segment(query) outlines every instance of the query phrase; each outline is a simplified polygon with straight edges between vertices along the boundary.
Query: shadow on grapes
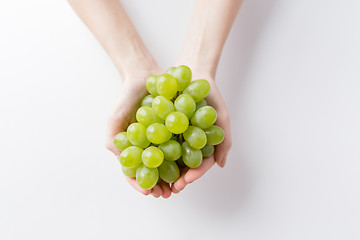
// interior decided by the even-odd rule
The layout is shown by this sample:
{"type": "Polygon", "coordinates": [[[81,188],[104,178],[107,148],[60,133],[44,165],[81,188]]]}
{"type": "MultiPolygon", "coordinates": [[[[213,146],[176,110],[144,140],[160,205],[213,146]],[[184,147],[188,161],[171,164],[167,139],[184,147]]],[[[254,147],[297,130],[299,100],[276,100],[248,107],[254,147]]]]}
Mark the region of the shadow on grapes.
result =
{"type": "Polygon", "coordinates": [[[244,211],[251,202],[252,191],[256,186],[255,178],[252,174],[251,168],[252,152],[257,151],[261,151],[261,149],[253,149],[254,144],[247,144],[251,137],[252,130],[244,116],[248,110],[245,110],[247,97],[248,75],[254,55],[258,47],[258,39],[262,37],[263,30],[266,28],[266,23],[271,15],[271,11],[275,4],[275,0],[256,0],[244,2],[239,15],[233,27],[227,43],[224,50],[217,75],[217,82],[227,104],[231,116],[232,134],[233,145],[224,169],[220,168],[216,165],[202,178],[195,183],[188,186],[178,197],[186,201],[188,207],[200,214],[209,215],[217,215],[230,217],[233,215],[237,215],[239,211],[244,211]]]}

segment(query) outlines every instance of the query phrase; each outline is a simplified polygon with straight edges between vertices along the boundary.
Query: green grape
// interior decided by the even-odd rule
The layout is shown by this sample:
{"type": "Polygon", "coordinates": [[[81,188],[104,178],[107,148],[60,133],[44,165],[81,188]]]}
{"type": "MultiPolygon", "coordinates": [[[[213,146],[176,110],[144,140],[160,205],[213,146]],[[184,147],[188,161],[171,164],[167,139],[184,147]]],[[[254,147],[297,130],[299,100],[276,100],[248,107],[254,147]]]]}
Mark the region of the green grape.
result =
{"type": "Polygon", "coordinates": [[[191,147],[196,149],[200,149],[204,147],[207,141],[206,135],[204,131],[201,129],[197,127],[193,126],[189,126],[188,128],[183,134],[184,139],[188,142],[191,147]]]}
{"type": "Polygon", "coordinates": [[[138,185],[142,188],[147,190],[152,188],[157,184],[159,177],[159,173],[157,168],[149,168],[142,164],[137,169],[136,174],[136,178],[138,185]]]}
{"type": "Polygon", "coordinates": [[[164,159],[170,161],[174,161],[180,158],[182,153],[182,151],[180,143],[175,140],[170,140],[166,142],[159,145],[158,147],[161,149],[164,154],[164,159]]]}
{"type": "Polygon", "coordinates": [[[203,158],[201,150],[192,148],[187,142],[184,142],[182,145],[182,159],[186,166],[190,167],[191,168],[197,168],[202,162],[202,158],[203,158]]]}
{"type": "Polygon", "coordinates": [[[175,134],[180,134],[184,132],[185,132],[189,125],[189,121],[185,114],[181,112],[172,112],[167,116],[165,121],[165,125],[169,131],[175,134]]]}
{"type": "Polygon", "coordinates": [[[194,100],[190,95],[186,94],[182,94],[178,96],[174,102],[175,109],[178,111],[183,113],[190,119],[195,112],[196,110],[196,104],[194,100]]]}
{"type": "Polygon", "coordinates": [[[202,99],[202,100],[196,103],[196,110],[197,110],[202,107],[207,106],[207,101],[204,99],[202,99]]]}
{"type": "Polygon", "coordinates": [[[166,73],[161,75],[160,76],[157,80],[157,84],[156,85],[158,94],[163,96],[168,99],[171,99],[176,95],[178,86],[177,87],[177,82],[175,78],[171,75],[166,73]]]}
{"type": "Polygon", "coordinates": [[[190,84],[192,76],[192,73],[190,68],[184,65],[181,65],[172,70],[171,68],[170,72],[171,72],[170,74],[174,76],[176,78],[178,85],[178,91],[184,91],[189,84],[190,84]]]}
{"type": "Polygon", "coordinates": [[[152,103],[154,99],[155,98],[151,95],[148,95],[144,97],[141,102],[141,106],[145,106],[152,107],[152,103]]]}
{"type": "Polygon", "coordinates": [[[115,134],[114,140],[114,144],[116,148],[120,151],[122,151],[126,149],[127,147],[132,146],[132,145],[128,138],[127,133],[128,132],[121,132],[116,135],[115,134]]]}
{"type": "Polygon", "coordinates": [[[156,96],[152,103],[152,107],[154,111],[157,115],[163,119],[165,119],[167,115],[174,111],[175,111],[175,109],[173,103],[169,100],[162,96],[156,96]]]}
{"type": "Polygon", "coordinates": [[[205,129],[204,131],[207,137],[207,145],[216,145],[220,144],[223,140],[225,136],[225,134],[222,128],[218,126],[214,125],[209,128],[205,129]]]}
{"type": "Polygon", "coordinates": [[[165,142],[169,140],[172,136],[171,132],[166,128],[164,124],[158,123],[153,123],[155,124],[151,124],[146,130],[146,136],[148,140],[152,143],[156,144],[160,144],[165,142]]]}
{"type": "Polygon", "coordinates": [[[135,146],[131,146],[122,151],[120,157],[120,162],[122,166],[129,168],[133,168],[138,166],[142,163],[141,156],[143,151],[144,150],[139,147],[135,146]]]}
{"type": "Polygon", "coordinates": [[[122,166],[122,171],[125,176],[127,176],[131,178],[135,178],[136,176],[136,172],[137,168],[136,167],[130,168],[129,168],[122,166]]]}
{"type": "Polygon", "coordinates": [[[202,149],[201,148],[202,154],[204,158],[209,157],[212,155],[213,155],[214,151],[214,146],[212,145],[205,145],[202,149]]]}
{"type": "Polygon", "coordinates": [[[181,158],[177,160],[176,159],[176,164],[181,168],[187,167],[182,158],[181,158]]]}
{"type": "Polygon", "coordinates": [[[162,151],[158,148],[154,146],[150,146],[143,151],[142,156],[142,161],[144,164],[146,166],[150,168],[155,168],[161,165],[164,159],[164,155],[162,151]]]}
{"type": "Polygon", "coordinates": [[[196,102],[198,102],[205,98],[208,95],[210,91],[210,85],[208,81],[203,79],[199,79],[199,80],[192,81],[190,84],[183,92],[184,93],[191,95],[195,101],[196,102]]]}
{"type": "Polygon", "coordinates": [[[158,116],[157,115],[152,108],[153,107],[149,107],[145,106],[146,107],[141,107],[137,110],[136,115],[136,120],[140,123],[147,127],[153,123],[162,123],[165,121],[158,116]]]}
{"type": "Polygon", "coordinates": [[[206,107],[202,107],[197,110],[191,119],[191,121],[192,125],[205,129],[211,127],[215,122],[217,118],[217,113],[215,109],[213,107],[209,106],[204,106],[206,107]]]}
{"type": "Polygon", "coordinates": [[[146,80],[146,88],[151,95],[154,96],[158,96],[159,94],[157,90],[157,81],[159,77],[158,75],[150,75],[146,80]]]}
{"type": "Polygon", "coordinates": [[[168,183],[172,183],[176,181],[180,176],[180,172],[179,168],[175,162],[168,161],[164,161],[158,168],[160,177],[162,180],[168,183]]]}
{"type": "Polygon", "coordinates": [[[138,146],[142,148],[146,148],[150,143],[146,137],[146,127],[143,125],[139,123],[132,123],[127,129],[127,135],[129,140],[133,145],[138,146]]]}
{"type": "Polygon", "coordinates": [[[176,67],[172,67],[168,68],[169,69],[165,72],[167,73],[173,76],[174,76],[174,73],[176,69],[176,67]]]}

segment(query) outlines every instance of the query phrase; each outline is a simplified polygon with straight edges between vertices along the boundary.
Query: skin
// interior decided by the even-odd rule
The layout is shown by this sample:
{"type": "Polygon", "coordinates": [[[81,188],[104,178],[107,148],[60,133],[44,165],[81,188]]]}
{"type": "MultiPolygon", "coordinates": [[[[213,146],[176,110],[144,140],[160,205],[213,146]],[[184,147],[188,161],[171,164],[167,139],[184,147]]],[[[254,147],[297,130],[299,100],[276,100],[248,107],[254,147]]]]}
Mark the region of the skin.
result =
{"type": "MultiPolygon", "coordinates": [[[[142,98],[146,95],[145,78],[152,74],[160,74],[164,72],[158,65],[146,47],[128,16],[118,0],[67,0],[75,11],[95,36],[111,58],[121,77],[123,84],[118,97],[109,116],[106,138],[106,148],[115,154],[118,159],[120,154],[113,144],[114,137],[118,132],[125,131],[128,125],[135,121],[135,114],[142,98]]],[[[226,158],[231,146],[230,118],[226,105],[215,82],[216,71],[223,47],[241,4],[241,0],[229,0],[225,1],[213,0],[197,0],[182,50],[177,61],[177,65],[187,65],[193,70],[193,79],[202,78],[208,80],[211,86],[211,90],[207,100],[208,104],[214,107],[219,115],[216,124],[223,128],[225,132],[225,139],[220,145],[216,146],[214,155],[203,160],[202,164],[197,169],[182,169],[180,178],[173,185],[160,181],[152,190],[143,190],[137,183],[135,179],[126,177],[129,184],[144,195],[152,194],[156,198],[160,197],[167,198],[173,193],[179,193],[189,184],[195,181],[205,174],[216,162],[221,167],[225,167],[226,158]]]]}

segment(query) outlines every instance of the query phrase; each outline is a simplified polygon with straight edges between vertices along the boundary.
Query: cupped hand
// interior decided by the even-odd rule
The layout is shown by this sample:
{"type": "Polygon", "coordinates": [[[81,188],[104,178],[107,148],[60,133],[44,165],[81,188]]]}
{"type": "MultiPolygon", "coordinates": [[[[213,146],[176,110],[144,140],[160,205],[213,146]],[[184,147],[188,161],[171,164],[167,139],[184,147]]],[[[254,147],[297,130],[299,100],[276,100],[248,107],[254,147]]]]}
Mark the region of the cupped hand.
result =
{"type": "MultiPolygon", "coordinates": [[[[137,110],[140,106],[141,99],[148,93],[145,86],[145,80],[149,75],[154,74],[158,74],[162,73],[158,70],[156,71],[136,76],[126,77],[123,83],[119,96],[115,103],[108,120],[106,138],[106,148],[115,154],[118,160],[121,153],[114,145],[113,141],[116,134],[120,132],[126,131],[127,127],[132,123],[136,121],[135,115],[137,110]]],[[[126,179],[130,184],[134,188],[138,191],[145,195],[151,194],[157,198],[161,196],[164,198],[167,198],[171,196],[171,189],[169,184],[161,181],[153,188],[149,190],[142,189],[137,183],[135,178],[126,177],[126,179]]]]}
{"type": "Polygon", "coordinates": [[[217,119],[215,124],[219,126],[223,129],[225,133],[225,137],[223,142],[215,147],[215,151],[213,155],[207,158],[203,159],[202,163],[199,167],[192,169],[184,169],[181,174],[179,179],[171,186],[173,193],[177,193],[183,190],[186,186],[186,185],[191,183],[203,176],[216,162],[221,168],[225,166],[227,156],[232,144],[231,135],[230,123],[230,119],[228,111],[226,105],[220,92],[215,82],[213,77],[209,74],[198,74],[194,73],[197,75],[193,75],[193,80],[200,79],[204,79],[208,80],[211,86],[210,94],[206,98],[208,105],[214,107],[217,112],[217,119]]]}

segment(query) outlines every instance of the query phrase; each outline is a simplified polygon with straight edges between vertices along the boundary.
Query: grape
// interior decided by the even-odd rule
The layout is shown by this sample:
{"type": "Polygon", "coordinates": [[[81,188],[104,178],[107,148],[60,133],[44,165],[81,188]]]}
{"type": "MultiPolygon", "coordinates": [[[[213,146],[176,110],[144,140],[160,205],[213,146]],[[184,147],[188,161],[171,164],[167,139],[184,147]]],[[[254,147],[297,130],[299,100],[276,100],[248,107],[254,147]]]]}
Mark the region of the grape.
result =
{"type": "Polygon", "coordinates": [[[184,162],[182,158],[181,158],[177,160],[176,161],[177,165],[180,167],[187,167],[184,162]]]}
{"type": "Polygon", "coordinates": [[[207,137],[207,145],[216,145],[220,144],[223,141],[225,134],[222,128],[221,128],[218,126],[214,125],[209,128],[204,130],[205,133],[207,137]]]}
{"type": "Polygon", "coordinates": [[[154,187],[157,183],[159,178],[159,173],[157,168],[149,168],[142,164],[137,168],[136,175],[136,179],[139,186],[144,189],[150,189],[154,187]]]}
{"type": "Polygon", "coordinates": [[[173,103],[164,97],[162,96],[156,96],[152,103],[152,107],[154,111],[157,115],[163,119],[165,119],[167,115],[174,111],[175,111],[175,109],[173,103]]]}
{"type": "Polygon", "coordinates": [[[202,154],[204,158],[209,157],[212,155],[213,155],[214,151],[214,146],[210,145],[206,145],[201,149],[202,153],[202,154]]]}
{"type": "Polygon", "coordinates": [[[156,83],[157,88],[157,92],[161,95],[168,99],[171,99],[176,95],[178,86],[177,87],[177,82],[175,78],[171,75],[166,73],[161,75],[160,76],[157,80],[157,85],[156,83]]]}
{"type": "Polygon", "coordinates": [[[204,131],[201,129],[197,127],[193,126],[189,126],[188,128],[183,134],[184,139],[188,142],[191,147],[196,149],[200,149],[204,147],[207,141],[206,135],[204,131]]]}
{"type": "Polygon", "coordinates": [[[206,107],[202,107],[197,110],[191,119],[191,121],[192,125],[205,129],[210,127],[215,123],[217,116],[216,110],[213,107],[209,106],[204,106],[206,107]]]}
{"type": "Polygon", "coordinates": [[[165,72],[167,73],[173,76],[174,76],[174,73],[176,69],[176,67],[172,67],[168,68],[169,69],[165,72]]]}
{"type": "Polygon", "coordinates": [[[116,148],[120,151],[122,151],[126,149],[127,147],[132,146],[132,145],[128,138],[127,133],[128,132],[121,132],[116,135],[115,134],[114,140],[114,144],[116,148]]]}
{"type": "Polygon", "coordinates": [[[196,102],[198,102],[205,98],[208,95],[210,91],[210,85],[208,81],[203,79],[199,79],[199,80],[192,81],[190,84],[183,92],[184,93],[191,95],[195,101],[196,102]]]}
{"type": "Polygon", "coordinates": [[[196,110],[197,110],[202,107],[207,106],[207,103],[205,99],[202,99],[202,100],[196,103],[196,110]]]}
{"type": "Polygon", "coordinates": [[[122,166],[129,168],[137,167],[138,166],[142,163],[141,156],[143,151],[144,150],[139,147],[135,146],[131,146],[122,151],[120,157],[120,162],[122,166]]]}
{"type": "Polygon", "coordinates": [[[141,107],[137,110],[136,115],[136,120],[140,123],[147,127],[153,123],[162,123],[165,121],[155,114],[154,110],[150,107],[144,106],[146,107],[141,107]]]}
{"type": "Polygon", "coordinates": [[[178,96],[174,102],[175,109],[178,111],[183,113],[190,119],[196,110],[196,104],[194,100],[190,95],[186,94],[182,94],[178,96]]]}
{"type": "Polygon", "coordinates": [[[175,77],[177,81],[178,85],[178,91],[184,91],[186,87],[190,84],[192,76],[192,72],[191,72],[190,68],[184,65],[180,65],[179,67],[173,68],[168,69],[168,73],[175,77]]]}
{"type": "Polygon", "coordinates": [[[158,168],[160,177],[162,180],[168,183],[172,183],[176,181],[179,178],[180,174],[179,168],[175,162],[168,161],[164,161],[158,168]]]}
{"type": "Polygon", "coordinates": [[[130,168],[129,168],[122,166],[122,171],[125,176],[127,176],[131,178],[135,178],[136,176],[136,172],[137,168],[136,167],[130,168]]]}
{"type": "Polygon", "coordinates": [[[190,167],[191,168],[197,168],[202,162],[202,154],[201,150],[192,148],[187,142],[184,142],[182,145],[182,159],[186,166],[190,167]]]}
{"type": "Polygon", "coordinates": [[[161,149],[164,154],[164,159],[170,161],[174,161],[180,158],[182,153],[182,151],[180,143],[175,140],[170,140],[166,142],[159,145],[158,147],[161,149]]]}
{"type": "Polygon", "coordinates": [[[158,96],[159,94],[157,90],[157,81],[159,77],[158,75],[150,75],[146,80],[146,88],[151,95],[154,96],[158,96]]]}
{"type": "Polygon", "coordinates": [[[143,151],[142,156],[142,161],[144,164],[146,166],[150,168],[155,168],[161,165],[164,159],[164,155],[162,151],[158,148],[154,146],[150,146],[143,151]]]}
{"type": "Polygon", "coordinates": [[[179,134],[185,132],[188,127],[189,123],[189,121],[185,114],[181,112],[172,112],[167,116],[165,121],[165,125],[169,131],[175,134],[179,134]]]}
{"type": "Polygon", "coordinates": [[[146,136],[148,140],[152,143],[156,144],[160,144],[165,142],[169,140],[172,136],[171,132],[166,128],[164,124],[156,123],[152,124],[146,129],[146,136]]]}
{"type": "Polygon", "coordinates": [[[139,123],[133,123],[128,127],[127,131],[127,135],[130,142],[134,145],[138,146],[142,148],[146,148],[150,143],[146,137],[146,127],[143,125],[139,123]]]}
{"type": "Polygon", "coordinates": [[[144,97],[141,102],[141,106],[145,106],[152,107],[152,103],[154,99],[155,98],[151,95],[148,95],[144,97]]]}

